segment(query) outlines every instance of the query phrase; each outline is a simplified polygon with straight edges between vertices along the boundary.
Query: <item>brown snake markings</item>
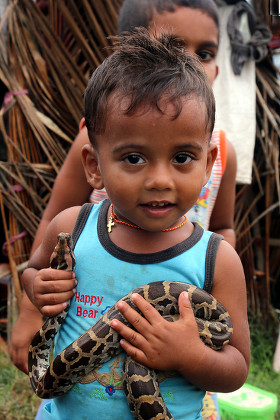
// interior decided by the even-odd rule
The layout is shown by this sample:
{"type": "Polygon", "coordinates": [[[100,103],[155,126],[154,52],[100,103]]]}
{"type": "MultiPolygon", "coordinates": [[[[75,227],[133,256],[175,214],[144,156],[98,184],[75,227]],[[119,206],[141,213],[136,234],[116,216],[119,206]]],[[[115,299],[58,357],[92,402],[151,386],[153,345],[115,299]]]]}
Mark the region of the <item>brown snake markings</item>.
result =
{"type": "MultiPolygon", "coordinates": [[[[49,318],[33,338],[29,351],[29,374],[32,387],[35,393],[41,398],[52,398],[62,395],[71,389],[76,382],[84,383],[88,382],[86,376],[122,351],[120,344],[120,335],[110,327],[110,321],[117,318],[127,325],[131,326],[114,305],[87,331],[59,354],[58,354],[50,364],[50,354],[54,338],[67,314],[68,308],[56,316],[49,318]]],[[[183,290],[188,292],[198,327],[200,336],[204,343],[215,350],[219,350],[230,341],[232,333],[232,324],[229,314],[221,304],[212,296],[205,291],[189,284],[178,282],[163,281],[147,284],[134,290],[121,299],[139,312],[130,299],[133,293],[139,293],[158,310],[161,315],[172,321],[178,318],[178,297],[183,290]]],[[[123,383],[129,406],[134,417],[138,419],[174,419],[168,410],[160,393],[156,371],[139,364],[126,355],[123,371],[123,383]]],[[[58,242],[51,257],[51,267],[70,271],[74,270],[75,260],[72,250],[71,234],[61,233],[58,236],[58,242]]]]}

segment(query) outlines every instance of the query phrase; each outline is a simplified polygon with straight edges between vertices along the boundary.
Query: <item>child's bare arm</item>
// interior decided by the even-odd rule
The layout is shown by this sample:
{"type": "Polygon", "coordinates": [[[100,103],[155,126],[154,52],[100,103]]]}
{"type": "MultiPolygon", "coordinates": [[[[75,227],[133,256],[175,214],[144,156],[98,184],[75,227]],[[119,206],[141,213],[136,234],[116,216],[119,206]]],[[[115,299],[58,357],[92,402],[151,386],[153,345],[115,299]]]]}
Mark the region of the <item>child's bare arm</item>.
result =
{"type": "Polygon", "coordinates": [[[137,332],[116,321],[112,321],[112,327],[118,331],[124,338],[122,345],[126,352],[139,362],[152,368],[162,370],[176,370],[200,388],[211,391],[229,392],[239,388],[247,378],[250,360],[250,348],[249,331],[247,319],[246,290],[243,270],[239,259],[233,248],[223,241],[219,248],[215,272],[215,279],[212,293],[228,310],[232,319],[234,331],[230,344],[226,345],[222,350],[216,351],[207,346],[200,340],[194,316],[188,299],[182,293],[179,300],[180,318],[177,322],[171,323],[164,320],[151,305],[138,295],[134,296],[134,302],[145,316],[145,319],[124,303],[119,304],[119,309],[135,328],[137,332]]]}
{"type": "MultiPolygon", "coordinates": [[[[32,246],[31,255],[32,256],[40,244],[42,240],[44,233],[51,220],[61,211],[66,208],[75,205],[81,205],[88,200],[92,188],[87,182],[84,172],[81,155],[81,150],[84,145],[89,142],[86,128],[81,128],[81,130],[75,139],[62,167],[56,179],[50,200],[42,217],[32,246]]],[[[39,329],[42,324],[42,317],[40,313],[24,292],[19,317],[13,329],[9,349],[11,358],[17,367],[27,373],[27,357],[29,345],[32,338],[39,329]]],[[[24,284],[28,287],[28,281],[24,284]]]]}
{"type": "Polygon", "coordinates": [[[69,207],[81,205],[88,201],[92,188],[87,182],[84,171],[81,154],[81,150],[84,145],[89,142],[86,128],[84,127],[78,134],[74,141],[58,174],[47,206],[44,212],[34,239],[31,252],[32,255],[41,242],[46,229],[51,220],[60,212],[69,207]]]}
{"type": "Polygon", "coordinates": [[[71,233],[80,208],[81,207],[74,207],[64,211],[55,217],[49,225],[45,233],[41,244],[29,261],[28,268],[24,271],[22,279],[23,286],[30,300],[39,310],[44,316],[53,316],[60,312],[66,307],[66,303],[74,294],[76,281],[74,273],[69,271],[57,270],[50,268],[50,258],[57,242],[57,236],[61,231],[71,233]]]}
{"type": "Polygon", "coordinates": [[[11,338],[9,345],[9,354],[11,359],[17,368],[24,372],[24,373],[28,374],[28,352],[31,341],[35,334],[41,327],[43,323],[42,316],[35,306],[32,304],[26,294],[24,293],[22,297],[21,305],[21,310],[18,318],[13,328],[11,338]],[[23,305],[25,309],[22,309],[23,305]]]}
{"type": "MultiPolygon", "coordinates": [[[[81,155],[81,150],[84,145],[89,142],[86,128],[81,126],[81,130],[75,139],[72,146],[56,179],[50,200],[42,217],[32,245],[31,256],[32,256],[40,244],[46,229],[51,220],[61,211],[67,207],[75,205],[81,205],[88,200],[89,195],[92,190],[91,186],[87,183],[83,167],[81,155]]],[[[11,358],[14,364],[20,369],[28,374],[27,361],[28,349],[32,338],[42,325],[42,316],[38,310],[32,303],[24,292],[21,305],[19,317],[13,329],[9,349],[11,358]]]]}
{"type": "Polygon", "coordinates": [[[226,241],[235,247],[236,243],[236,238],[234,230],[234,205],[235,207],[236,176],[237,164],[235,151],[231,143],[227,140],[227,159],[225,171],[223,175],[213,211],[211,216],[209,230],[223,235],[226,241]]]}

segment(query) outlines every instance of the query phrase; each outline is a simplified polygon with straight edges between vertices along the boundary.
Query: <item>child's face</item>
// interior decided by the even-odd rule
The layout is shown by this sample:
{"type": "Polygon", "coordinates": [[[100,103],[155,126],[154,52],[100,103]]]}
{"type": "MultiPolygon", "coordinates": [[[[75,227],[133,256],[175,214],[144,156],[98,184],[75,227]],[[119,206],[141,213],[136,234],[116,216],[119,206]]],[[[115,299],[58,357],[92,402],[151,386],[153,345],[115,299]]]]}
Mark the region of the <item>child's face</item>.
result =
{"type": "MultiPolygon", "coordinates": [[[[97,150],[92,152],[96,156],[97,164],[96,171],[101,174],[102,184],[98,184],[98,188],[105,186],[107,193],[113,204],[115,213],[121,219],[137,225],[148,231],[158,231],[173,226],[195,203],[203,186],[208,180],[216,155],[216,148],[208,143],[210,134],[206,129],[206,106],[195,97],[186,99],[181,113],[178,118],[171,120],[175,112],[174,104],[163,100],[161,106],[166,106],[164,115],[154,108],[149,109],[142,107],[136,111],[136,115],[128,116],[121,111],[124,107],[126,100],[121,101],[121,106],[117,100],[111,99],[106,122],[106,129],[104,134],[96,136],[97,150]]],[[[94,188],[97,187],[93,180],[95,174],[88,174],[88,180],[94,188]]]]}
{"type": "Polygon", "coordinates": [[[216,65],[216,57],[218,49],[218,29],[214,21],[210,16],[198,9],[194,9],[186,7],[177,7],[174,12],[165,11],[163,14],[155,13],[149,27],[150,33],[170,33],[181,39],[184,43],[187,50],[197,55],[212,85],[218,72],[218,69],[216,65]]]}

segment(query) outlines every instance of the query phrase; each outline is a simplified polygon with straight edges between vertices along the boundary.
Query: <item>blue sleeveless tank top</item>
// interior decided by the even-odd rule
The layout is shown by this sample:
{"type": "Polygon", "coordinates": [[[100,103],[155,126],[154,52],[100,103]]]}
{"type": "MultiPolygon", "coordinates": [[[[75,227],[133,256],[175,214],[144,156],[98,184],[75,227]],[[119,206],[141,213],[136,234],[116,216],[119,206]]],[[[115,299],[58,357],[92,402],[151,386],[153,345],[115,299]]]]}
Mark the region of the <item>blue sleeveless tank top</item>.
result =
{"type": "MultiPolygon", "coordinates": [[[[72,235],[76,260],[75,272],[78,281],[76,294],[72,299],[68,314],[55,340],[54,356],[59,353],[88,329],[117,301],[132,290],[146,283],[165,280],[186,282],[211,291],[216,255],[221,236],[204,230],[196,223],[192,235],[177,245],[162,251],[150,254],[137,254],[126,251],[116,246],[110,239],[107,229],[107,214],[110,203],[107,199],[96,206],[85,204],[79,215],[72,235]]],[[[122,386],[122,365],[125,354],[121,353],[94,372],[94,381],[87,384],[78,383],[65,395],[54,399],[44,407],[44,418],[60,420],[102,419],[127,420],[132,418],[122,386]]],[[[175,419],[193,420],[202,418],[200,413],[205,392],[196,387],[181,376],[165,378],[160,384],[160,390],[165,402],[175,419]]]]}

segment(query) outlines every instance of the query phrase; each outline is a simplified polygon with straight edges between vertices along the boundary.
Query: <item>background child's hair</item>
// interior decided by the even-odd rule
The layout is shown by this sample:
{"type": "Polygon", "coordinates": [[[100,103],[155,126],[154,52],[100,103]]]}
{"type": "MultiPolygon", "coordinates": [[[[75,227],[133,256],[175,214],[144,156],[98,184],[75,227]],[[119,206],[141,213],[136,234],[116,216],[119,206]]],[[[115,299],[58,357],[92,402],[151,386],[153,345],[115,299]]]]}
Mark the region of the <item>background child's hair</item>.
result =
{"type": "Polygon", "coordinates": [[[121,34],[128,31],[133,32],[136,27],[142,27],[149,28],[154,14],[155,12],[162,13],[166,11],[170,12],[174,12],[177,7],[188,7],[194,9],[198,9],[207,14],[213,19],[218,29],[219,29],[219,20],[218,9],[214,1],[215,0],[124,0],[119,13],[118,26],[118,33],[121,34]]]}
{"type": "Polygon", "coordinates": [[[197,58],[182,47],[180,41],[171,35],[151,36],[145,28],[140,28],[136,31],[124,37],[120,36],[115,38],[115,52],[107,58],[103,62],[94,72],[91,77],[84,95],[85,113],[85,121],[90,141],[94,144],[95,135],[104,133],[106,125],[106,118],[110,110],[108,106],[113,93],[117,96],[118,101],[127,98],[126,108],[121,111],[128,115],[132,115],[140,106],[154,107],[164,114],[159,102],[163,96],[167,101],[172,100],[176,107],[176,112],[172,118],[177,118],[181,111],[184,101],[192,97],[198,97],[206,108],[206,130],[211,134],[214,126],[215,114],[215,102],[213,93],[206,74],[197,58]]]}

